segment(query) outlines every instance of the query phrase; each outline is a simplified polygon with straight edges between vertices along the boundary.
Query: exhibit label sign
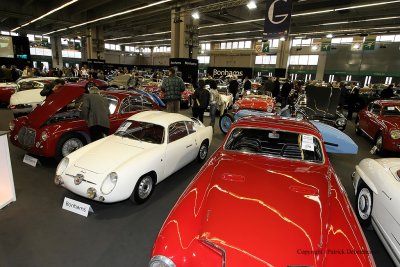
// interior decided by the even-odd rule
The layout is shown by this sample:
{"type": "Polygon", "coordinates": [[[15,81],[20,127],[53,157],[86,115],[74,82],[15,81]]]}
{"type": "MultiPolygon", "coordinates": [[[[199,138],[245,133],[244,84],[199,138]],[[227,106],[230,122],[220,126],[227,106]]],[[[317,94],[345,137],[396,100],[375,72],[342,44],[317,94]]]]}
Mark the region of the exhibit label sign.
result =
{"type": "Polygon", "coordinates": [[[26,154],[25,155],[23,159],[23,162],[31,166],[36,167],[38,160],[38,159],[33,157],[26,154]]]}
{"type": "Polygon", "coordinates": [[[266,0],[266,15],[264,25],[264,30],[263,37],[278,37],[287,36],[289,32],[290,26],[292,6],[292,0],[266,0]]]}
{"type": "Polygon", "coordinates": [[[71,212],[87,217],[89,212],[93,212],[93,211],[90,205],[84,203],[65,197],[64,200],[62,208],[71,212]]]}

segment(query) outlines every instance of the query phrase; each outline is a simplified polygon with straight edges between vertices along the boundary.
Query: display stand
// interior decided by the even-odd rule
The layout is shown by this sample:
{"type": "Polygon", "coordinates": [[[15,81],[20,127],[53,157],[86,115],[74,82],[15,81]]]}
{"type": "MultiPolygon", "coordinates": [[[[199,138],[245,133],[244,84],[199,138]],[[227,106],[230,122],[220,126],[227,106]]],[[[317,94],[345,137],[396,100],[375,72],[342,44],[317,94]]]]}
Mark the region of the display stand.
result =
{"type": "Polygon", "coordinates": [[[16,197],[12,172],[10,156],[7,136],[7,132],[0,131],[0,209],[6,206],[11,202],[16,201],[16,197]]]}

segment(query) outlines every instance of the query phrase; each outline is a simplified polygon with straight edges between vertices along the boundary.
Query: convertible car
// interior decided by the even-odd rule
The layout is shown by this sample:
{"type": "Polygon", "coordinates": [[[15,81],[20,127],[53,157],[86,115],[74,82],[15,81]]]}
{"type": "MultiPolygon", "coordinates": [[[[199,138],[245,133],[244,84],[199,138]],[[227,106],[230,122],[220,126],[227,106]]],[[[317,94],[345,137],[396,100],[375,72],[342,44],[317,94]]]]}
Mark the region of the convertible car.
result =
{"type": "Polygon", "coordinates": [[[317,120],[332,126],[340,130],[344,131],[346,127],[347,121],[343,114],[338,111],[337,108],[339,103],[340,95],[340,88],[320,86],[308,85],[305,89],[305,94],[300,95],[296,105],[295,116],[300,119],[317,120]]]}
{"type": "Polygon", "coordinates": [[[382,154],[386,151],[400,152],[400,100],[377,100],[372,102],[365,108],[360,111],[357,116],[355,129],[356,133],[360,135],[363,133],[374,142],[374,149],[377,154],[382,154]]]}
{"type": "Polygon", "coordinates": [[[86,146],[65,157],[58,165],[55,178],[55,183],[77,194],[97,201],[109,203],[130,199],[138,204],[144,203],[151,195],[155,185],[163,180],[195,159],[202,162],[207,158],[208,148],[212,140],[212,130],[211,126],[205,127],[200,121],[178,114],[159,111],[145,111],[132,116],[124,122],[114,135],[109,136],[86,146]],[[107,161],[98,161],[103,158],[107,158],[107,161]],[[119,155],[111,158],[110,155],[119,155]]]}
{"type": "Polygon", "coordinates": [[[400,159],[396,158],[378,159],[367,158],[362,160],[356,167],[356,169],[352,176],[356,197],[356,213],[360,223],[366,226],[372,223],[373,227],[396,265],[400,267],[400,227],[399,223],[400,219],[400,212],[399,208],[400,200],[400,159]]]}
{"type": "MultiPolygon", "coordinates": [[[[91,141],[88,127],[86,123],[80,116],[79,109],[85,89],[83,85],[77,84],[68,84],[57,88],[46,100],[28,115],[17,118],[10,122],[10,139],[13,144],[23,149],[32,154],[47,157],[55,157],[58,161],[73,151],[78,149],[91,141]]],[[[109,103],[110,117],[110,133],[114,133],[125,120],[132,115],[142,110],[159,109],[159,106],[151,99],[143,95],[127,92],[111,92],[102,93],[109,103]]]]}
{"type": "Polygon", "coordinates": [[[223,134],[227,133],[236,116],[235,116],[239,111],[244,110],[258,111],[272,113],[276,111],[275,108],[276,104],[275,100],[272,96],[268,95],[256,95],[252,94],[243,97],[242,99],[235,102],[232,107],[232,114],[226,113],[221,116],[219,122],[220,129],[223,134]]]}
{"type": "MultiPolygon", "coordinates": [[[[277,116],[248,116],[239,120],[233,124],[222,145],[207,162],[181,196],[164,223],[155,241],[149,266],[253,266],[375,266],[374,261],[365,238],[342,185],[329,161],[327,154],[331,148],[347,150],[347,144],[335,144],[331,139],[323,140],[321,134],[310,122],[293,118],[284,118],[277,116]]],[[[342,136],[346,135],[337,130],[342,136]]]]}

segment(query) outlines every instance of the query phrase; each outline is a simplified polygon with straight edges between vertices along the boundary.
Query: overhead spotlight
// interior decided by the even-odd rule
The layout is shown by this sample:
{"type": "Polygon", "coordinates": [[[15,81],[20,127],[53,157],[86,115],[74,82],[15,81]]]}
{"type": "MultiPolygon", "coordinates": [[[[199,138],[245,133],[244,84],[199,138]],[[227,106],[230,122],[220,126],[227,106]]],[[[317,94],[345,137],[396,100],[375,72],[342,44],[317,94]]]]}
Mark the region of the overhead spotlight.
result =
{"type": "Polygon", "coordinates": [[[313,45],[311,48],[312,51],[315,51],[319,49],[318,45],[313,45]]]}
{"type": "Polygon", "coordinates": [[[333,34],[330,33],[325,36],[328,38],[333,38],[333,34]]]}
{"type": "Polygon", "coordinates": [[[285,41],[285,37],[280,37],[279,41],[280,40],[281,41],[285,41]]]}
{"type": "Polygon", "coordinates": [[[356,43],[354,44],[353,45],[353,49],[357,50],[361,48],[361,44],[360,43],[356,43]]]}
{"type": "Polygon", "coordinates": [[[257,7],[256,2],[254,0],[250,0],[247,5],[248,9],[253,10],[251,9],[256,9],[257,7]]]}
{"type": "Polygon", "coordinates": [[[192,17],[195,19],[199,19],[200,17],[200,15],[198,11],[196,10],[195,9],[192,13],[192,17]]]}

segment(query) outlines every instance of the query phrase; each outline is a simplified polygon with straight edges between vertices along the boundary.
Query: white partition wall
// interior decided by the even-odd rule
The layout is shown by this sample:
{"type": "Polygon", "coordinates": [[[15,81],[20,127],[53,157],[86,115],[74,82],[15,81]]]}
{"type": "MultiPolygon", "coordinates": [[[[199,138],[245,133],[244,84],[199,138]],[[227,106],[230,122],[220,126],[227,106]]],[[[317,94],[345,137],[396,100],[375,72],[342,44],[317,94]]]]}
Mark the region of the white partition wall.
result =
{"type": "Polygon", "coordinates": [[[11,164],[7,136],[7,132],[0,132],[0,209],[1,209],[10,203],[17,200],[16,199],[15,191],[11,164]]]}

